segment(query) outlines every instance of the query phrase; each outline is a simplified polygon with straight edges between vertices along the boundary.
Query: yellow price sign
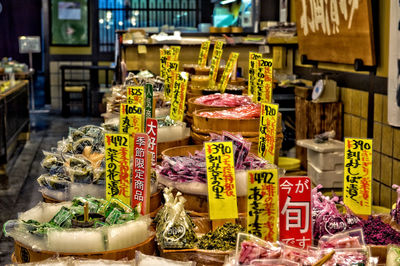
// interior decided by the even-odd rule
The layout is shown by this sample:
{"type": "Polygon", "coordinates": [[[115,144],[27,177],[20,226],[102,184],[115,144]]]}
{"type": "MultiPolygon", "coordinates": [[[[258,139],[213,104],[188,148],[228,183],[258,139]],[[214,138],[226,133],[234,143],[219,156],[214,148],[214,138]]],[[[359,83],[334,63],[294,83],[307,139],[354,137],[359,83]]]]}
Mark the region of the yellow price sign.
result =
{"type": "Polygon", "coordinates": [[[260,122],[259,131],[258,155],[271,163],[274,163],[275,154],[276,150],[275,148],[276,144],[276,135],[278,119],[278,104],[266,104],[262,103],[261,106],[260,122]]]}
{"type": "Polygon", "coordinates": [[[171,46],[172,53],[172,57],[171,60],[176,61],[180,60],[179,59],[180,52],[181,48],[181,46],[171,46]]]}
{"type": "Polygon", "coordinates": [[[349,138],[345,138],[345,147],[344,154],[345,158],[344,165],[344,186],[343,190],[344,198],[344,202],[355,214],[362,215],[371,215],[372,201],[371,189],[372,183],[372,139],[349,138]]]}
{"type": "Polygon", "coordinates": [[[130,139],[127,134],[111,134],[105,133],[105,148],[106,170],[106,199],[110,200],[114,198],[118,199],[130,206],[131,194],[131,182],[130,159],[129,155],[130,139]]]}
{"type": "Polygon", "coordinates": [[[271,103],[272,101],[272,59],[257,59],[256,72],[256,82],[255,93],[253,96],[253,101],[256,102],[260,102],[271,103]]]}
{"type": "Polygon", "coordinates": [[[160,49],[160,75],[164,80],[166,77],[166,65],[167,61],[172,60],[172,55],[173,51],[169,49],[160,49]]]}
{"type": "Polygon", "coordinates": [[[250,52],[249,55],[249,66],[248,81],[249,79],[248,86],[248,95],[253,96],[255,93],[256,82],[256,78],[255,74],[256,70],[257,59],[261,59],[263,54],[259,53],[250,52]]]}
{"type": "Polygon", "coordinates": [[[233,147],[232,142],[204,142],[205,148],[207,175],[208,197],[209,207],[210,220],[227,219],[234,219],[238,217],[238,215],[235,176],[233,147]]]}
{"type": "Polygon", "coordinates": [[[166,75],[164,85],[164,93],[166,98],[169,99],[171,98],[171,93],[173,80],[173,72],[178,71],[179,69],[179,61],[167,61],[166,66],[166,75]]]}
{"type": "MultiPolygon", "coordinates": [[[[133,143],[135,134],[143,132],[143,110],[142,106],[136,105],[125,104],[121,104],[120,107],[120,115],[119,132],[122,133],[128,134],[130,139],[130,142],[133,143]]],[[[133,150],[133,146],[129,146],[130,153],[128,154],[132,154],[133,150]]]]}
{"type": "Polygon", "coordinates": [[[223,52],[223,42],[221,41],[216,41],[216,43],[215,43],[212,56],[211,61],[209,76],[209,86],[211,89],[215,85],[218,73],[218,70],[220,62],[223,52]]]}
{"type": "Polygon", "coordinates": [[[230,78],[232,74],[233,69],[236,63],[239,56],[239,53],[236,53],[232,52],[229,57],[228,61],[226,65],[219,84],[219,89],[221,93],[224,93],[228,84],[230,78]]]}
{"type": "Polygon", "coordinates": [[[173,75],[174,75],[173,80],[174,80],[173,85],[171,100],[170,116],[172,120],[179,121],[183,121],[184,112],[187,87],[188,79],[188,74],[185,72],[174,72],[173,75]]]}
{"type": "Polygon", "coordinates": [[[127,86],[127,104],[130,104],[144,106],[145,100],[145,91],[143,86],[127,86]]]}
{"type": "Polygon", "coordinates": [[[248,172],[248,179],[247,186],[248,190],[247,195],[247,232],[265,240],[273,242],[277,241],[278,229],[278,174],[277,169],[270,169],[266,170],[253,170],[248,172]]]}
{"type": "Polygon", "coordinates": [[[210,41],[204,41],[206,42],[202,42],[199,54],[198,61],[198,65],[203,67],[206,66],[207,62],[208,54],[209,53],[210,41]]]}

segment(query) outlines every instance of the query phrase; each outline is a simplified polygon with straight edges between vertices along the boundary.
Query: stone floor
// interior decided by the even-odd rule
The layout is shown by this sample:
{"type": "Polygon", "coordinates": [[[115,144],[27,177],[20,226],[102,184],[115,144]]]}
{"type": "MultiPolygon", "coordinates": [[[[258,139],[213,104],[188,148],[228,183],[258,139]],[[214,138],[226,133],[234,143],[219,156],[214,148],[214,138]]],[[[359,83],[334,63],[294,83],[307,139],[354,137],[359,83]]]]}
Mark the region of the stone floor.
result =
{"type": "MultiPolygon", "coordinates": [[[[2,228],[4,223],[8,220],[17,218],[17,213],[30,209],[43,199],[38,191],[39,187],[36,180],[43,172],[40,163],[43,158],[42,150],[50,150],[51,147],[55,147],[58,141],[67,136],[69,127],[78,127],[89,124],[100,125],[102,120],[99,118],[74,117],[66,118],[49,114],[31,114],[31,133],[30,140],[23,146],[17,150],[18,154],[14,156],[13,163],[8,172],[10,186],[8,190],[0,190],[0,224],[2,228]]],[[[0,236],[0,265],[11,263],[11,255],[13,251],[13,239],[4,236],[1,229],[0,236]]]]}

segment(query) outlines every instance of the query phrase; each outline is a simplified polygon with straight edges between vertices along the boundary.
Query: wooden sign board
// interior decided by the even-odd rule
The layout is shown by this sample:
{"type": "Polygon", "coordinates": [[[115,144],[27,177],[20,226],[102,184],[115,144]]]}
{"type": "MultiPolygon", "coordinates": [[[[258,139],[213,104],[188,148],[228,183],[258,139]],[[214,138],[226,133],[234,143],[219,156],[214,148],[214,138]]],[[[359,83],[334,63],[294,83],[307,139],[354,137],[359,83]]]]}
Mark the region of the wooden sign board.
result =
{"type": "Polygon", "coordinates": [[[361,59],[364,65],[369,66],[376,65],[372,17],[371,0],[358,0],[348,1],[336,0],[326,1],[304,0],[295,0],[296,16],[297,29],[300,55],[306,55],[308,60],[349,64],[354,64],[356,59],[361,59]]]}

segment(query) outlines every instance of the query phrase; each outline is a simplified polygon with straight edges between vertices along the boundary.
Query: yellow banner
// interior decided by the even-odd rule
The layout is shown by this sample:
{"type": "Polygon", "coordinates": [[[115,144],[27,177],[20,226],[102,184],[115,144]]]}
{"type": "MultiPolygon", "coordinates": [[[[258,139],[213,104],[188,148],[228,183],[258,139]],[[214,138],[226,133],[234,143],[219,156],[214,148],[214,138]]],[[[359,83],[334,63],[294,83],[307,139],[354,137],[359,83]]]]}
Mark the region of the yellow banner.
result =
{"type": "Polygon", "coordinates": [[[144,106],[145,98],[145,94],[144,87],[142,86],[127,86],[127,104],[139,105],[143,107],[144,106]]]}
{"type": "Polygon", "coordinates": [[[255,74],[256,70],[257,59],[261,59],[263,54],[259,53],[250,52],[249,55],[249,62],[248,85],[248,95],[253,96],[255,93],[256,82],[256,78],[255,74]]]}
{"type": "Polygon", "coordinates": [[[210,88],[214,87],[215,84],[217,79],[218,72],[221,56],[222,58],[223,48],[223,42],[219,41],[217,41],[214,46],[213,54],[212,55],[210,68],[209,77],[209,86],[210,88]]]}
{"type": "Polygon", "coordinates": [[[180,52],[181,48],[181,46],[171,46],[172,54],[172,59],[170,60],[174,61],[178,61],[179,59],[180,52]]]}
{"type": "Polygon", "coordinates": [[[203,67],[207,65],[208,54],[210,45],[210,41],[204,41],[206,42],[202,42],[199,55],[198,61],[198,65],[203,67]]]}
{"type": "Polygon", "coordinates": [[[174,80],[172,92],[171,102],[170,115],[171,119],[177,121],[183,121],[185,107],[187,86],[188,80],[188,74],[185,72],[174,72],[174,76],[173,80],[174,80]]]}
{"type": "Polygon", "coordinates": [[[130,190],[131,183],[130,164],[129,152],[130,142],[129,136],[126,134],[108,134],[108,132],[105,136],[105,147],[106,169],[106,199],[109,200],[112,198],[116,198],[120,200],[130,206],[131,193],[130,190]]]}
{"type": "Polygon", "coordinates": [[[166,66],[166,75],[164,85],[164,94],[167,99],[170,99],[171,97],[171,92],[173,80],[172,81],[173,73],[173,72],[178,71],[179,71],[179,61],[167,61],[166,66]]]}
{"type": "Polygon", "coordinates": [[[266,104],[262,103],[261,106],[259,134],[258,155],[271,163],[274,163],[275,154],[276,138],[277,125],[278,113],[278,104],[266,104]]]}
{"type": "Polygon", "coordinates": [[[256,102],[260,102],[271,103],[272,101],[272,59],[257,59],[256,72],[256,82],[255,93],[253,96],[253,101],[256,102]]]}
{"type": "Polygon", "coordinates": [[[172,55],[173,51],[169,49],[160,49],[160,75],[164,80],[166,77],[166,65],[167,61],[171,60],[172,59],[172,55]]]}
{"type": "MultiPolygon", "coordinates": [[[[344,197],[344,202],[355,214],[362,215],[371,215],[372,199],[371,191],[372,181],[372,139],[345,138],[345,147],[344,154],[345,158],[344,173],[344,186],[343,191],[344,197]]],[[[387,167],[386,165],[381,167],[387,167]]]]}
{"type": "Polygon", "coordinates": [[[232,74],[233,69],[237,61],[239,54],[240,53],[236,53],[232,52],[229,57],[228,61],[226,65],[219,84],[219,89],[221,93],[224,93],[227,86],[230,78],[232,74]]]}
{"type": "Polygon", "coordinates": [[[223,219],[233,219],[238,217],[237,200],[236,193],[235,174],[232,142],[204,142],[205,148],[207,175],[208,195],[210,220],[223,219]]]}
{"type": "Polygon", "coordinates": [[[277,241],[278,225],[278,176],[277,169],[270,169],[266,170],[253,170],[248,172],[248,181],[247,186],[248,190],[247,195],[247,232],[265,240],[273,242],[277,241]]]}

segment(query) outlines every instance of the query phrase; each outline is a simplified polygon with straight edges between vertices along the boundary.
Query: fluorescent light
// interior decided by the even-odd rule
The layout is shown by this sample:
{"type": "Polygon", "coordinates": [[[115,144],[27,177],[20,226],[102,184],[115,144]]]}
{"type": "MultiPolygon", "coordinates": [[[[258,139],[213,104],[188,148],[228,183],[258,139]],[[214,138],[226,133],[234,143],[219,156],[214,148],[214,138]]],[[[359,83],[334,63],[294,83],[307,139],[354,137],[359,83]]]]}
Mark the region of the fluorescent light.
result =
{"type": "Polygon", "coordinates": [[[224,0],[219,3],[222,5],[223,5],[235,2],[237,0],[224,0]]]}

